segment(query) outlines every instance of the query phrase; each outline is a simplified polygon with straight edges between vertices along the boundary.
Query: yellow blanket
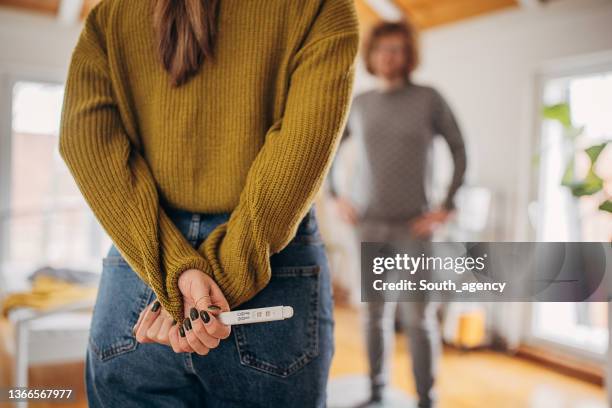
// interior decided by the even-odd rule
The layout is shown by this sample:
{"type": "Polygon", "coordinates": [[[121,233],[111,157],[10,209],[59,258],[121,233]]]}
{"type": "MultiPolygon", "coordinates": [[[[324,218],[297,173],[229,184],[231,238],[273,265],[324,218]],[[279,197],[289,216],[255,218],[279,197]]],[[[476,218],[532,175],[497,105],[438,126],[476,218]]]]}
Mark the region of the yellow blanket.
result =
{"type": "Polygon", "coordinates": [[[63,280],[48,276],[41,275],[34,278],[31,291],[18,292],[10,294],[2,303],[0,310],[4,316],[7,316],[9,311],[14,308],[21,307],[28,307],[43,311],[52,308],[78,301],[89,299],[95,299],[97,291],[97,287],[89,287],[67,282],[63,280]]]}

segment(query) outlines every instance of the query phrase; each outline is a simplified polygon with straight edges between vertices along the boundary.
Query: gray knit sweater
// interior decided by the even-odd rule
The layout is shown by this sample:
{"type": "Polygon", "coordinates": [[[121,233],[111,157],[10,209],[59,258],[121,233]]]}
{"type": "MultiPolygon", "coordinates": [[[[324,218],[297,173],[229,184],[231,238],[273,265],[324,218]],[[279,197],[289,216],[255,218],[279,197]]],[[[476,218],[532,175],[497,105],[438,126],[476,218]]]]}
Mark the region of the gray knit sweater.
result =
{"type": "MultiPolygon", "coordinates": [[[[428,210],[425,183],[428,153],[433,137],[437,135],[443,136],[450,148],[454,164],[454,174],[443,206],[452,210],[454,195],[462,183],[466,167],[466,158],[464,142],[456,121],[448,105],[440,94],[433,88],[408,83],[404,87],[390,91],[373,90],[360,94],[354,98],[342,141],[350,137],[357,138],[357,167],[348,198],[352,201],[362,219],[408,220],[428,210]]],[[[338,192],[330,182],[330,193],[335,196],[338,192]]]]}

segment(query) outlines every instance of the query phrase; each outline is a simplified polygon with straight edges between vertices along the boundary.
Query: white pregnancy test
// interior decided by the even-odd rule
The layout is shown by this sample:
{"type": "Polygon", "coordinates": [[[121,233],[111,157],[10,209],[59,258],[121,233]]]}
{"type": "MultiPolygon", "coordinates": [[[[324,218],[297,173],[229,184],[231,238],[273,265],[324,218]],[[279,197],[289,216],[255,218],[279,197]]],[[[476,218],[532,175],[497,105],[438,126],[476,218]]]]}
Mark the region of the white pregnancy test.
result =
{"type": "Polygon", "coordinates": [[[219,313],[219,318],[222,323],[226,325],[232,325],[256,323],[268,322],[287,319],[292,317],[294,313],[292,306],[276,306],[274,307],[268,307],[226,312],[219,313]]]}

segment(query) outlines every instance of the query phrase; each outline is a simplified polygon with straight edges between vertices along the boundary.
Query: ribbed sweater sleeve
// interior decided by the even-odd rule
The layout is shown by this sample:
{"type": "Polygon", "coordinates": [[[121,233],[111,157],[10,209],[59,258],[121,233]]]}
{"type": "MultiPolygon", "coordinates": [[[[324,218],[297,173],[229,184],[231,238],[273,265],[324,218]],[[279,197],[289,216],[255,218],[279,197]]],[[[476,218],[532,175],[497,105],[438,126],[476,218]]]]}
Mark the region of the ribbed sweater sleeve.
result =
{"type": "Polygon", "coordinates": [[[215,280],[221,287],[233,308],[251,298],[268,283],[271,275],[269,256],[283,249],[296,233],[299,222],[305,216],[325,178],[338,145],[349,107],[354,74],[354,62],[358,48],[358,26],[353,1],[325,1],[305,41],[293,59],[287,98],[282,118],[269,129],[264,144],[249,169],[246,181],[237,206],[226,223],[219,225],[206,239],[200,249],[210,263],[215,280]]]}
{"type": "Polygon", "coordinates": [[[161,208],[156,185],[146,161],[126,133],[114,95],[100,19],[98,6],[88,16],[71,59],[66,85],[62,113],[60,135],[60,153],[70,170],[86,200],[102,225],[128,263],[138,273],[142,280],[153,288],[163,307],[179,321],[183,317],[182,300],[177,284],[179,274],[188,268],[207,269],[208,263],[186,240],[161,208]]]}
{"type": "MultiPolygon", "coordinates": [[[[333,178],[336,169],[338,165],[338,158],[336,155],[332,162],[329,173],[328,178],[328,191],[329,195],[333,198],[339,198],[339,192],[333,178]]],[[[350,116],[350,111],[349,113],[349,117],[342,133],[340,144],[338,151],[342,147],[343,143],[349,139],[351,135],[349,124],[350,116]]]]}

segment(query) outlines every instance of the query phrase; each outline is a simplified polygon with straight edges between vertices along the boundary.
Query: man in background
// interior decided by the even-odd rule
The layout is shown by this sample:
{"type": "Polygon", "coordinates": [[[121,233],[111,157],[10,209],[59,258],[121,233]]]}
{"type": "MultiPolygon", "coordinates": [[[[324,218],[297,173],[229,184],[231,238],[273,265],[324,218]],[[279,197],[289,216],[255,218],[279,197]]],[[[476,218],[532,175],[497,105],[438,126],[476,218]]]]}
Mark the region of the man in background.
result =
{"type": "MultiPolygon", "coordinates": [[[[466,167],[466,156],[463,138],[452,112],[442,96],[433,88],[415,84],[410,76],[418,64],[418,50],[415,31],[409,24],[384,22],[374,27],[364,44],[365,68],[378,79],[377,88],[359,95],[354,98],[343,140],[353,137],[357,143],[356,172],[348,196],[339,196],[332,182],[330,191],[342,219],[355,226],[359,241],[410,241],[424,244],[430,241],[436,226],[447,221],[454,208],[453,199],[463,180],[466,167]],[[428,152],[435,135],[441,135],[449,145],[453,160],[454,172],[445,200],[439,208],[431,208],[426,196],[426,175],[428,152]]],[[[437,304],[425,301],[399,303],[404,327],[409,338],[413,370],[420,408],[428,408],[435,405],[434,385],[441,348],[440,331],[436,317],[437,304]]],[[[388,383],[390,358],[393,347],[395,313],[398,302],[367,302],[365,325],[371,385],[371,396],[366,406],[381,406],[384,402],[384,389],[388,383]]]]}

